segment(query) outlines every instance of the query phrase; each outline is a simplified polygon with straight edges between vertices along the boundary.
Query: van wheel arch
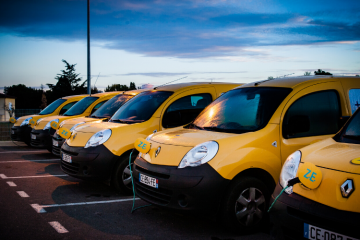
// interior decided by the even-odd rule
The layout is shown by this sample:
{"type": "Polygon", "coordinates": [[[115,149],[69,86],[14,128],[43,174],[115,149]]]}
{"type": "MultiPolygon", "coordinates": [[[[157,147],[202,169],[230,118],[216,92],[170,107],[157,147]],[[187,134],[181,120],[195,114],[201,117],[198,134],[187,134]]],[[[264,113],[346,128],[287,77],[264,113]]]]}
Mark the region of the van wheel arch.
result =
{"type": "Polygon", "coordinates": [[[266,171],[266,170],[259,168],[249,168],[237,174],[231,181],[232,182],[240,178],[247,177],[253,177],[257,178],[263,182],[268,188],[272,193],[276,186],[276,183],[271,174],[266,171]]]}
{"type": "Polygon", "coordinates": [[[110,183],[112,187],[121,192],[128,192],[128,193],[132,192],[132,190],[127,188],[121,184],[118,183],[119,175],[120,174],[119,171],[121,167],[122,171],[124,167],[128,166],[129,158],[132,151],[133,151],[132,156],[132,162],[134,161],[139,152],[135,149],[131,149],[125,152],[116,159],[113,164],[112,169],[110,183]]]}

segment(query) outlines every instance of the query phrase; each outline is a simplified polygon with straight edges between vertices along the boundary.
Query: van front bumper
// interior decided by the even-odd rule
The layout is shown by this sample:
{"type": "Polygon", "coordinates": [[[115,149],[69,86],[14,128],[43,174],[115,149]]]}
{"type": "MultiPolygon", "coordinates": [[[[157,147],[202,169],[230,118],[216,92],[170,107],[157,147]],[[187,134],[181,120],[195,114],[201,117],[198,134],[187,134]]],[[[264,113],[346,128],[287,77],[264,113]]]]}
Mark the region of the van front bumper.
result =
{"type": "Polygon", "coordinates": [[[11,139],[14,141],[20,141],[25,142],[30,144],[30,134],[32,129],[29,125],[25,125],[23,126],[13,126],[11,129],[11,139]]]}
{"type": "Polygon", "coordinates": [[[51,128],[50,129],[44,130],[38,130],[32,129],[31,134],[31,139],[30,144],[32,147],[41,148],[51,149],[52,143],[52,136],[55,132],[55,130],[51,128]]]}
{"type": "Polygon", "coordinates": [[[147,162],[140,157],[136,158],[133,171],[133,178],[136,196],[152,204],[176,210],[195,211],[202,211],[211,209],[212,214],[216,214],[221,200],[226,188],[230,181],[221,176],[207,163],[197,167],[188,167],[180,169],[176,166],[169,166],[153,165],[147,162]],[[158,183],[158,189],[139,182],[139,173],[151,177],[156,178],[158,183]]]}
{"type": "MultiPolygon", "coordinates": [[[[279,198],[273,207],[270,212],[270,217],[271,221],[274,225],[274,229],[273,234],[284,237],[286,239],[304,239],[304,224],[310,225],[347,236],[359,239],[360,237],[360,233],[358,227],[360,217],[360,213],[341,211],[306,198],[295,193],[289,195],[284,192],[279,198]]],[[[278,183],[272,196],[270,204],[274,201],[275,197],[277,197],[282,189],[282,187],[278,183]]],[[[310,231],[309,234],[316,238],[316,231],[310,231]]]]}
{"type": "Polygon", "coordinates": [[[62,171],[71,176],[82,179],[107,180],[111,179],[111,174],[115,164],[119,157],[111,153],[104,145],[100,145],[96,147],[85,148],[83,147],[71,147],[65,142],[61,148],[61,167],[62,171]],[[67,162],[62,159],[64,154],[71,156],[71,163],[67,162]]]}
{"type": "Polygon", "coordinates": [[[52,138],[52,153],[57,156],[61,156],[60,155],[61,148],[65,141],[65,139],[61,137],[61,136],[56,133],[55,132],[52,138]]]}

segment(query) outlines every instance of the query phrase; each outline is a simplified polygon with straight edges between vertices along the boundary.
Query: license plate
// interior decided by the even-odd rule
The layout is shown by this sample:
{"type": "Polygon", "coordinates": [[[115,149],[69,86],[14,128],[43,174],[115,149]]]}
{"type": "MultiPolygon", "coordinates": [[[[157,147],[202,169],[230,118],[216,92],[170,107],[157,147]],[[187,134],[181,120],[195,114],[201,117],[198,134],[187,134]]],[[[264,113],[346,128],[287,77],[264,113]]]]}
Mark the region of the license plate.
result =
{"type": "Polygon", "coordinates": [[[357,239],[340,234],[324,229],[308,224],[304,223],[304,238],[308,239],[321,240],[330,240],[334,239],[339,240],[359,240],[357,239]]]}
{"type": "Polygon", "coordinates": [[[36,139],[36,135],[32,134],[31,137],[32,139],[36,139]]]}
{"type": "Polygon", "coordinates": [[[58,142],[55,140],[53,140],[53,146],[59,147],[58,146],[58,142]]]}
{"type": "Polygon", "coordinates": [[[10,132],[13,134],[15,134],[15,131],[13,130],[10,132]]]}
{"type": "Polygon", "coordinates": [[[158,188],[158,180],[155,178],[147,176],[143,174],[139,173],[139,181],[144,184],[155,188],[158,188]]]}
{"type": "Polygon", "coordinates": [[[71,156],[70,156],[66,154],[62,154],[62,160],[69,163],[72,163],[72,159],[71,156]]]}

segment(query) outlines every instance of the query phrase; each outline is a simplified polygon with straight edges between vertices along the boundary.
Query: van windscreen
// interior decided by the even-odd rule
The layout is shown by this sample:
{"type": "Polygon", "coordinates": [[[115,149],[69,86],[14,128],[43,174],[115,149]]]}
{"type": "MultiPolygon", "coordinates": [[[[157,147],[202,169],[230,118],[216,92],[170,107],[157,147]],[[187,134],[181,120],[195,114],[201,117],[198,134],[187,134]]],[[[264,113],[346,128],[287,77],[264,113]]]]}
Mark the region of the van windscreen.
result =
{"type": "Polygon", "coordinates": [[[57,99],[57,100],[53,102],[39,113],[39,115],[45,115],[53,113],[61,104],[67,101],[66,99],[57,99]]]}
{"type": "Polygon", "coordinates": [[[264,87],[253,87],[249,88],[239,88],[230,91],[221,96],[212,103],[198,116],[190,127],[192,126],[199,129],[214,131],[234,133],[242,133],[256,131],[261,129],[266,126],[268,122],[280,104],[293,89],[287,88],[264,87]]]}
{"type": "Polygon", "coordinates": [[[173,92],[165,91],[147,91],[140,94],[132,99],[115,113],[111,119],[112,122],[129,123],[135,123],[147,121],[155,112],[158,108],[166,99],[173,94],[173,92]]]}
{"type": "Polygon", "coordinates": [[[94,102],[99,98],[97,97],[85,97],[74,105],[62,115],[67,116],[73,116],[81,114],[94,102]]]}
{"type": "Polygon", "coordinates": [[[115,96],[102,105],[99,109],[94,112],[90,117],[95,118],[107,118],[109,119],[123,104],[133,97],[135,96],[131,95],[125,94],[120,94],[115,96]]]}

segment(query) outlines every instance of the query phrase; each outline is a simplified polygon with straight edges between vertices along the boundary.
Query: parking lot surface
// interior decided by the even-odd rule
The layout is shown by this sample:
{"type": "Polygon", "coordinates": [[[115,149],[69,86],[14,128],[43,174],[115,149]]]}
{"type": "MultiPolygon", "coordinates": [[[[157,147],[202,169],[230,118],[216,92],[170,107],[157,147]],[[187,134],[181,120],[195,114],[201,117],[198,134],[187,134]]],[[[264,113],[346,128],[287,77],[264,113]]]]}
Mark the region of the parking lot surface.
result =
{"type": "MultiPolygon", "coordinates": [[[[215,220],[201,214],[183,215],[153,206],[142,208],[131,214],[132,203],[132,196],[118,193],[104,183],[84,181],[66,175],[60,169],[60,159],[50,154],[47,150],[35,149],[20,143],[0,142],[0,239],[95,239],[207,239],[212,240],[249,239],[270,239],[269,235],[264,232],[247,235],[240,235],[229,232],[223,228],[215,220]]],[[[135,203],[135,207],[147,205],[144,201],[137,199],[135,203]]]]}

